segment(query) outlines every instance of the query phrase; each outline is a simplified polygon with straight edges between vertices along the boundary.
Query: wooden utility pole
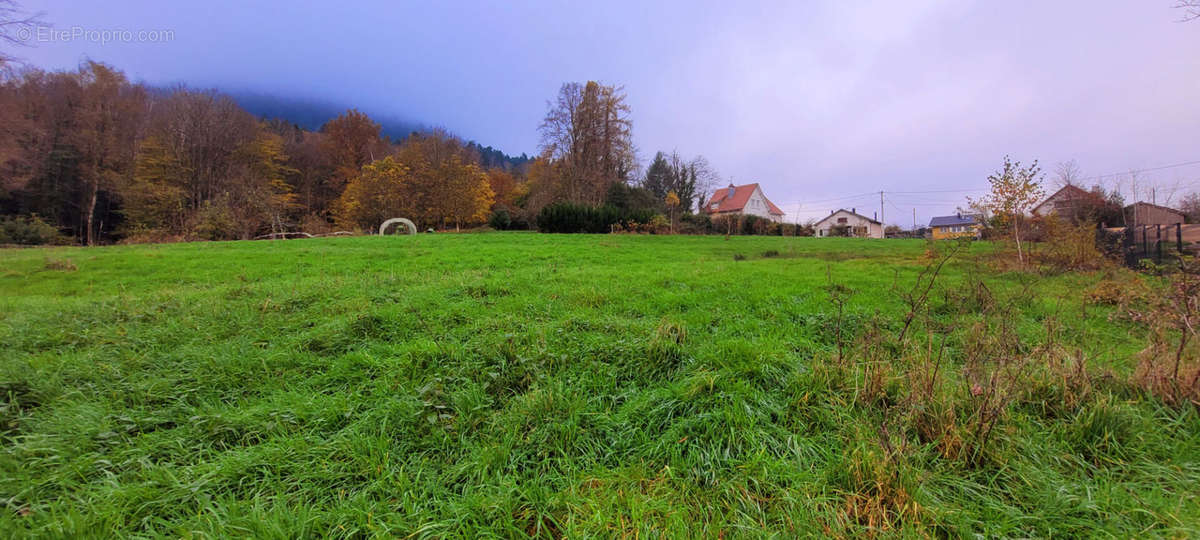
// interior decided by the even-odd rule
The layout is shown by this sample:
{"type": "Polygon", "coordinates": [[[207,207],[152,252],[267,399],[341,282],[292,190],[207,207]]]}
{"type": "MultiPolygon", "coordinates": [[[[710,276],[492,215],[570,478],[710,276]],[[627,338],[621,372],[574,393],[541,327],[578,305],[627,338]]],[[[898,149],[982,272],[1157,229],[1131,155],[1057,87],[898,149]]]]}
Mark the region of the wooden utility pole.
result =
{"type": "Polygon", "coordinates": [[[913,210],[913,226],[912,230],[914,234],[916,233],[917,229],[916,214],[915,207],[911,210],[913,210]]]}

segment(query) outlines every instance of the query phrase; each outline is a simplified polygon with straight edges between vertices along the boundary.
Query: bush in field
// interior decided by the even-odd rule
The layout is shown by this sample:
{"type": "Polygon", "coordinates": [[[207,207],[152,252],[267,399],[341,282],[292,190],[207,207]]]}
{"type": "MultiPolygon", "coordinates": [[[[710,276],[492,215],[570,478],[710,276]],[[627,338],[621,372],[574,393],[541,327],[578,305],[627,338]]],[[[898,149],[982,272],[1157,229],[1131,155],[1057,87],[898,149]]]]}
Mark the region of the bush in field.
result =
{"type": "Polygon", "coordinates": [[[1200,324],[1200,263],[1191,259],[1185,262],[1181,271],[1171,274],[1162,290],[1143,298],[1133,308],[1126,308],[1131,319],[1146,324],[1150,331],[1149,346],[1139,354],[1139,364],[1134,376],[1134,382],[1169,405],[1181,407],[1189,403],[1200,408],[1200,340],[1196,337],[1200,324]]]}
{"type": "Polygon", "coordinates": [[[239,227],[229,207],[222,201],[214,202],[206,202],[194,215],[191,230],[194,235],[205,240],[230,240],[239,238],[239,227]]]}
{"type": "Polygon", "coordinates": [[[681,218],[676,231],[681,234],[709,234],[714,232],[713,220],[708,215],[702,214],[684,214],[681,218]]]}
{"type": "Polygon", "coordinates": [[[128,230],[120,241],[121,244],[138,244],[183,242],[189,240],[186,236],[179,234],[175,234],[164,228],[155,228],[151,229],[137,228],[128,230]]]}
{"type": "Polygon", "coordinates": [[[648,230],[647,232],[654,234],[666,234],[670,233],[671,225],[667,217],[660,214],[655,214],[647,224],[648,230]]]}
{"type": "Polygon", "coordinates": [[[36,245],[51,244],[62,244],[68,242],[55,227],[47,223],[35,214],[27,217],[16,216],[12,217],[0,217],[0,244],[36,245]]]}
{"type": "Polygon", "coordinates": [[[1110,270],[1111,274],[1100,280],[1084,291],[1084,301],[1090,305],[1119,306],[1127,306],[1144,303],[1151,293],[1144,281],[1138,278],[1137,274],[1122,267],[1117,267],[1110,270]]]}
{"type": "Polygon", "coordinates": [[[512,219],[507,209],[501,208],[493,212],[489,220],[489,224],[493,229],[500,230],[508,230],[512,225],[512,219]]]}
{"type": "Polygon", "coordinates": [[[773,236],[813,236],[813,230],[811,225],[801,225],[778,223],[766,218],[754,215],[743,214],[739,215],[727,215],[710,218],[706,216],[698,216],[691,218],[699,226],[684,228],[684,232],[690,233],[703,234],[702,232],[696,232],[702,225],[708,234],[727,234],[773,236]]]}
{"type": "Polygon", "coordinates": [[[762,235],[777,236],[781,233],[779,224],[774,222],[769,219],[754,215],[747,214],[740,216],[740,233],[744,235],[762,235]]]}
{"type": "Polygon", "coordinates": [[[299,231],[306,232],[313,235],[333,233],[336,230],[330,221],[316,214],[307,214],[301,218],[299,225],[299,231]]]}
{"type": "Polygon", "coordinates": [[[719,215],[711,219],[711,232],[715,234],[721,234],[725,235],[732,234],[740,234],[740,225],[739,216],[733,215],[719,215]]]}
{"type": "Polygon", "coordinates": [[[1056,271],[1089,271],[1101,268],[1109,264],[1107,257],[1099,248],[1096,228],[1089,224],[1075,224],[1050,216],[1040,222],[1038,229],[1043,241],[1041,249],[1036,255],[1035,259],[1040,265],[1056,271]]]}
{"type": "Polygon", "coordinates": [[[761,234],[762,226],[762,218],[752,215],[742,215],[740,221],[740,234],[747,235],[761,234]]]}

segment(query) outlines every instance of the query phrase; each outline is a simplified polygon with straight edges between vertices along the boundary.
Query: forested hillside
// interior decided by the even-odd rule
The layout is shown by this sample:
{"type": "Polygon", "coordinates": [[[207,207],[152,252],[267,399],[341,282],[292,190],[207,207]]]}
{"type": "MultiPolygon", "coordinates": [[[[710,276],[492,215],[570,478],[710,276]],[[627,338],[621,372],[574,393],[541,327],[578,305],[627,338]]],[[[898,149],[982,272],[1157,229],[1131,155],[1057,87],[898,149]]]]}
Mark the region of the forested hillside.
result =
{"type": "Polygon", "coordinates": [[[306,112],[302,103],[251,99],[251,111],[227,94],[181,87],[165,90],[130,82],[120,70],[100,63],[86,61],[77,71],[55,72],[30,69],[9,75],[0,86],[0,215],[17,238],[52,236],[54,241],[90,244],[127,241],[249,238],[275,232],[302,230],[318,233],[338,228],[368,228],[378,225],[377,216],[404,215],[432,228],[484,222],[496,198],[492,186],[511,192],[512,171],[529,161],[437,130],[411,130],[400,137],[394,130],[420,127],[392,122],[390,135],[378,121],[354,109],[343,111],[317,125],[315,119],[332,112],[326,104],[306,112]],[[394,192],[372,192],[376,169],[363,168],[379,160],[401,154],[405,161],[385,179],[394,192]]]}

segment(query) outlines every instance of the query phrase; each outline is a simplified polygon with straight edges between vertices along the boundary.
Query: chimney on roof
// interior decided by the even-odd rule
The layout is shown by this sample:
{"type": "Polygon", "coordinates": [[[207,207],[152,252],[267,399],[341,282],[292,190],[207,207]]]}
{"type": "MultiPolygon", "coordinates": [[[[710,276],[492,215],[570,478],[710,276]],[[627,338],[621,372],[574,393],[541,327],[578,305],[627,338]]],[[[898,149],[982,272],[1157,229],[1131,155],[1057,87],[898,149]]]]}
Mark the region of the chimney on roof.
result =
{"type": "Polygon", "coordinates": [[[856,208],[852,207],[851,213],[856,213],[856,208]]]}

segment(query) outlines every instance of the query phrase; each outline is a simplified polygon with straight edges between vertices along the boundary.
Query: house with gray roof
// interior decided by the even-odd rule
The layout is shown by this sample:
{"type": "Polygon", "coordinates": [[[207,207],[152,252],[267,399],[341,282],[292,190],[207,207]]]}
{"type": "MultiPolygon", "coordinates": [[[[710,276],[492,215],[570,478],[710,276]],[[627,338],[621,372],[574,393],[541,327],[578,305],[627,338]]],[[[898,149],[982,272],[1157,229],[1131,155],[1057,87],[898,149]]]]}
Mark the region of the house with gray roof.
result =
{"type": "Polygon", "coordinates": [[[958,213],[954,215],[933,217],[929,223],[933,240],[963,237],[972,237],[979,238],[982,231],[982,224],[980,219],[974,215],[958,213]]]}

